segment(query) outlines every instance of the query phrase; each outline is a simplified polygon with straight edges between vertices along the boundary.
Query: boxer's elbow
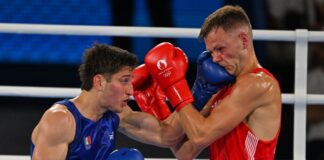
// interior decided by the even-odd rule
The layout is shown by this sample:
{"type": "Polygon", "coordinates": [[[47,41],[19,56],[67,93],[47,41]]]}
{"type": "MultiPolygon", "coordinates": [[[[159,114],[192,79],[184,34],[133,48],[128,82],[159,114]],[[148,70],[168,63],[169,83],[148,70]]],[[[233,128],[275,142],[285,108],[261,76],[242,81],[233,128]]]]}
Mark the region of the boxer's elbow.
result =
{"type": "Polygon", "coordinates": [[[196,136],[198,137],[194,137],[190,139],[190,140],[192,144],[195,148],[204,148],[209,145],[209,141],[205,138],[202,136],[196,136]]]}

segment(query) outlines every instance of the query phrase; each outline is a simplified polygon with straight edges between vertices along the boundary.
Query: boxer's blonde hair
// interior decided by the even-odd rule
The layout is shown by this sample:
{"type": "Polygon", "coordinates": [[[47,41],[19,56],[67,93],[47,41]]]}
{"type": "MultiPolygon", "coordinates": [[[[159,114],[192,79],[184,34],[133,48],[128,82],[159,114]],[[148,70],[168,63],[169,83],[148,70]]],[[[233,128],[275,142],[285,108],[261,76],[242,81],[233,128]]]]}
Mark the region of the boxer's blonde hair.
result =
{"type": "Polygon", "coordinates": [[[209,33],[209,32],[215,28],[219,28],[220,27],[226,32],[230,31],[235,28],[240,27],[243,25],[248,27],[250,36],[252,37],[252,27],[249,18],[244,10],[239,6],[233,6],[227,5],[217,10],[208,16],[205,20],[201,28],[198,38],[201,40],[205,38],[209,33]]]}

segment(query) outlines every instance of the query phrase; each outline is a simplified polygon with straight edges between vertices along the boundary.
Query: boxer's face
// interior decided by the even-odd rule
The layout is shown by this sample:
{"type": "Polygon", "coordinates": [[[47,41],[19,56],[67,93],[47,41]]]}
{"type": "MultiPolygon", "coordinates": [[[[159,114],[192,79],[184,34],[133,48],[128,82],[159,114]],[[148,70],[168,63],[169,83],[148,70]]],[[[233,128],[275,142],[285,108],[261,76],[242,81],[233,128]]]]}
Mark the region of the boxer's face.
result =
{"type": "Polygon", "coordinates": [[[211,52],[212,58],[213,58],[213,62],[217,63],[222,66],[232,75],[237,76],[242,67],[242,66],[241,62],[243,57],[240,55],[242,55],[243,47],[237,31],[229,31],[225,32],[222,28],[215,28],[205,37],[205,41],[206,49],[211,52]]]}
{"type": "Polygon", "coordinates": [[[133,93],[133,87],[131,81],[132,75],[131,77],[132,69],[129,67],[125,67],[118,72],[112,75],[110,80],[106,81],[102,81],[102,88],[101,100],[103,104],[104,102],[104,106],[109,106],[109,110],[113,111],[114,112],[120,113],[125,106],[126,106],[128,101],[133,93]]]}

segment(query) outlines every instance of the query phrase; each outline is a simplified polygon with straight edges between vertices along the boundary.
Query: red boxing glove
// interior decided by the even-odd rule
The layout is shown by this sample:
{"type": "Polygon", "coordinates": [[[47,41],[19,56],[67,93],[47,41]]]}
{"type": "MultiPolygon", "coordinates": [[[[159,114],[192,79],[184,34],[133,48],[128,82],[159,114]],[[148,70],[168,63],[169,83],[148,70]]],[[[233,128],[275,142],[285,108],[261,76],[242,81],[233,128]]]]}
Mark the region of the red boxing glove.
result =
{"type": "Polygon", "coordinates": [[[144,61],[146,65],[149,72],[159,85],[165,93],[173,107],[178,111],[184,106],[189,103],[193,102],[193,97],[186,81],[185,76],[188,65],[188,60],[184,52],[180,48],[174,47],[171,43],[163,42],[151,49],[145,57],[144,61]]]}
{"type": "Polygon", "coordinates": [[[142,111],[150,114],[156,117],[157,119],[162,120],[166,119],[170,114],[171,113],[169,108],[166,102],[166,96],[158,85],[152,78],[149,74],[144,64],[139,66],[133,71],[133,78],[132,82],[134,90],[134,95],[133,93],[134,98],[142,111]]]}

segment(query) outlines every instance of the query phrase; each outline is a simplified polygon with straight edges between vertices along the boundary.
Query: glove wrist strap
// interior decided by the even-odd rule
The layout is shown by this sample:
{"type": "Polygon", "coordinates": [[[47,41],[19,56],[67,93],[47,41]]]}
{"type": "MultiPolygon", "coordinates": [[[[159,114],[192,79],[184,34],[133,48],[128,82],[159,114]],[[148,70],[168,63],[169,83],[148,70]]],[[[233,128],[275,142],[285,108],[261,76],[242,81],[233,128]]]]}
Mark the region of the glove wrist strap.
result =
{"type": "Polygon", "coordinates": [[[179,104],[183,103],[184,102],[189,103],[194,101],[193,97],[189,88],[186,80],[184,79],[180,81],[179,81],[173,85],[168,88],[165,92],[171,104],[174,108],[177,108],[179,104]]]}

